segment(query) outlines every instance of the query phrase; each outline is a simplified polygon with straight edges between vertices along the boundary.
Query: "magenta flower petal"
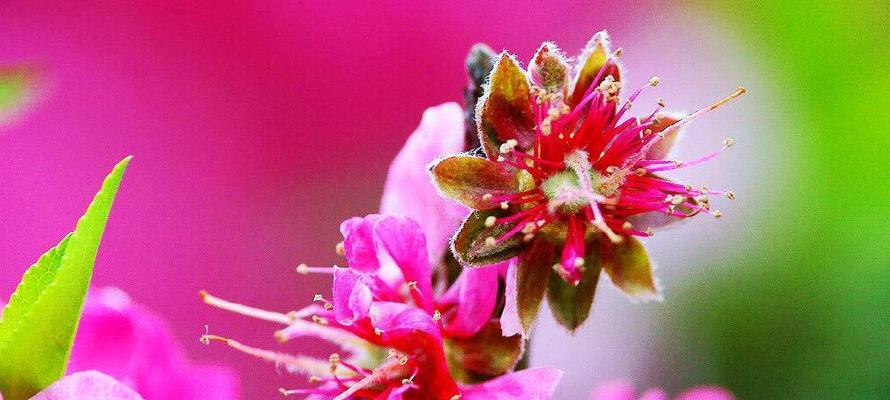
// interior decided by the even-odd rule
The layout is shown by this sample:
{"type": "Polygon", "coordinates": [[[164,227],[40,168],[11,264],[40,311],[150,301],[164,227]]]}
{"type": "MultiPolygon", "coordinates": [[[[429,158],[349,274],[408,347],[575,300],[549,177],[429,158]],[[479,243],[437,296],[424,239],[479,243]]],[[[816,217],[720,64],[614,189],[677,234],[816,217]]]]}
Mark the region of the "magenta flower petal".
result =
{"type": "Polygon", "coordinates": [[[624,380],[619,380],[610,382],[600,385],[593,391],[589,400],[636,400],[636,390],[634,386],[631,382],[624,380]]]}
{"type": "Polygon", "coordinates": [[[406,282],[410,283],[410,293],[420,307],[432,313],[433,301],[431,279],[431,267],[428,257],[426,241],[420,226],[413,220],[405,217],[381,216],[374,226],[374,236],[379,259],[383,260],[392,261],[401,272],[406,282]]]}
{"type": "Polygon", "coordinates": [[[513,400],[517,399],[530,400],[550,400],[564,372],[553,368],[535,368],[507,374],[480,384],[463,388],[461,400],[513,400]]]}
{"type": "Polygon", "coordinates": [[[345,221],[341,225],[340,230],[344,238],[344,246],[345,256],[349,264],[350,268],[366,273],[375,273],[380,267],[380,263],[378,259],[373,237],[373,229],[374,219],[357,217],[353,217],[345,221]]]}
{"type": "Polygon", "coordinates": [[[669,400],[668,394],[663,390],[659,388],[652,388],[643,393],[639,398],[639,400],[669,400]]]}
{"type": "Polygon", "coordinates": [[[236,399],[238,395],[238,379],[231,370],[220,367],[203,367],[192,364],[185,357],[166,325],[161,319],[133,303],[126,294],[115,288],[92,289],[86,301],[68,369],[69,373],[90,370],[98,370],[115,378],[138,392],[148,400],[167,400],[192,398],[236,399]]]}
{"type": "Polygon", "coordinates": [[[367,316],[373,297],[370,289],[366,284],[361,281],[361,275],[348,268],[334,267],[333,278],[333,298],[334,314],[338,322],[344,325],[350,325],[355,321],[367,316]]]}
{"type": "Polygon", "coordinates": [[[430,260],[440,260],[447,249],[449,239],[469,212],[466,208],[440,196],[427,173],[427,166],[438,157],[463,151],[465,144],[463,114],[461,107],[455,103],[446,103],[426,110],[419,126],[411,135],[391,165],[385,185],[380,209],[381,213],[403,215],[413,219],[419,223],[428,240],[428,252],[430,260]]]}
{"type": "Polygon", "coordinates": [[[431,267],[422,230],[416,222],[406,217],[372,214],[362,218],[351,218],[341,224],[341,231],[344,236],[344,251],[350,268],[366,275],[372,292],[377,299],[391,300],[402,284],[408,285],[409,293],[417,304],[429,313],[433,313],[433,302],[431,282],[431,267]]]}
{"type": "MultiPolygon", "coordinates": [[[[641,396],[637,397],[635,387],[630,381],[620,380],[602,384],[593,391],[589,400],[668,400],[670,397],[665,391],[659,388],[653,388],[646,391],[641,396]]],[[[675,397],[675,400],[734,400],[733,395],[725,389],[714,386],[703,386],[694,388],[688,390],[675,397]]]]}
{"type": "Polygon", "coordinates": [[[441,336],[435,323],[427,313],[410,305],[392,302],[374,302],[371,307],[370,316],[372,325],[381,330],[384,340],[398,342],[399,338],[420,333],[429,335],[441,342],[441,336]]]}
{"type": "Polygon", "coordinates": [[[81,400],[85,399],[96,400],[142,400],[143,398],[131,389],[105,374],[95,371],[86,371],[73,374],[58,381],[31,398],[31,400],[81,400]]]}
{"type": "Polygon", "coordinates": [[[734,398],[731,392],[723,388],[715,386],[700,386],[687,390],[676,397],[676,400],[733,400],[734,398]]]}
{"type": "Polygon", "coordinates": [[[444,331],[447,336],[468,337],[476,333],[490,320],[497,301],[499,274],[500,267],[494,266],[483,268],[468,268],[464,269],[458,279],[445,296],[455,307],[455,315],[445,323],[444,331]]]}

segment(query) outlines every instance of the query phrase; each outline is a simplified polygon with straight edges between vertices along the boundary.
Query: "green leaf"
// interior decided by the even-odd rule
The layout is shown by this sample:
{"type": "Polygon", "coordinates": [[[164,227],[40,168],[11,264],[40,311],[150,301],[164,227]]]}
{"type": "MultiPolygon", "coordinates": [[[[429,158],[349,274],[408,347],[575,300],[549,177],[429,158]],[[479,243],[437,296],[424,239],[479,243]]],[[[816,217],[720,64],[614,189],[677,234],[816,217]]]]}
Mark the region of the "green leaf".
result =
{"type": "Polygon", "coordinates": [[[461,263],[470,266],[483,266],[506,260],[518,254],[524,244],[517,234],[498,243],[492,244],[491,240],[498,238],[509,231],[516,224],[496,224],[490,227],[485,224],[486,219],[491,216],[498,217],[502,214],[504,210],[497,209],[486,211],[474,211],[465,220],[452,241],[452,249],[455,256],[461,263]]]}
{"type": "Polygon", "coordinates": [[[538,239],[533,242],[529,249],[520,255],[517,267],[517,281],[516,285],[517,309],[521,323],[525,332],[529,331],[537,316],[548,285],[548,279],[552,272],[552,267],[558,258],[559,253],[555,244],[545,239],[538,239]]]}
{"type": "Polygon", "coordinates": [[[595,246],[588,246],[588,251],[585,257],[584,273],[577,285],[569,284],[557,274],[551,274],[549,281],[547,295],[549,306],[554,317],[558,323],[572,332],[585,322],[591,309],[597,285],[601,271],[601,267],[595,246]]]}
{"type": "Polygon", "coordinates": [[[2,66],[0,69],[0,124],[20,109],[23,104],[26,103],[33,94],[36,81],[36,74],[34,68],[23,66],[2,66]]]}
{"type": "Polygon", "coordinates": [[[476,334],[467,338],[446,337],[444,341],[446,348],[446,353],[449,370],[458,381],[464,383],[475,383],[505,374],[514,368],[518,362],[523,350],[523,341],[520,335],[516,335],[508,337],[504,337],[498,321],[490,321],[476,334]]]}
{"type": "Polygon", "coordinates": [[[123,174],[131,157],[127,157],[115,166],[72,233],[68,235],[55,247],[46,253],[27,271],[5,309],[0,320],[0,387],[5,400],[22,400],[27,399],[63,376],[70,354],[99,245],[112,204],[123,174]]]}

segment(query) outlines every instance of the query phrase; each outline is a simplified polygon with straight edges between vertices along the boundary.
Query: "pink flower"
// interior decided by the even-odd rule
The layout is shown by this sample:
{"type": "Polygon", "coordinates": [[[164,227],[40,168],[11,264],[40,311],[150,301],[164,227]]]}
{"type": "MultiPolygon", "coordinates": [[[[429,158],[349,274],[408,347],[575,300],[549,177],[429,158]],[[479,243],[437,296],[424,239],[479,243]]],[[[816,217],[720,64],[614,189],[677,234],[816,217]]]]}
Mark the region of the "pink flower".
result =
{"type": "Polygon", "coordinates": [[[115,400],[159,400],[212,398],[222,400],[238,398],[238,380],[233,371],[223,367],[195,365],[187,361],[163,320],[149,311],[133,303],[128,295],[115,287],[89,290],[82,314],[67,370],[67,375],[32,398],[36,400],[71,400],[90,399],[115,400]]]}
{"type": "Polygon", "coordinates": [[[457,103],[447,103],[426,109],[418,127],[411,135],[391,164],[385,184],[380,209],[381,214],[401,215],[413,219],[419,223],[428,241],[429,259],[435,262],[440,262],[448,249],[449,240],[469,212],[465,206],[441,197],[431,181],[427,171],[427,166],[440,156],[460,152],[465,149],[464,118],[462,108],[457,103]]]}
{"type": "MultiPolygon", "coordinates": [[[[212,335],[205,336],[206,341],[221,341],[236,349],[271,361],[293,372],[307,374],[316,386],[308,389],[284,390],[285,394],[307,394],[313,399],[431,399],[435,400],[512,399],[549,399],[562,372],[546,368],[510,373],[522,351],[521,337],[504,337],[496,320],[492,319],[496,293],[479,293],[474,285],[455,284],[440,297],[432,284],[432,271],[424,236],[419,225],[411,219],[394,216],[370,215],[345,221],[340,228],[344,236],[343,249],[350,268],[313,268],[301,264],[300,271],[333,274],[332,300],[318,294],[315,299],[319,304],[286,314],[270,312],[224,301],[204,293],[203,298],[208,304],[257,318],[279,322],[287,326],[274,335],[282,342],[304,337],[318,337],[340,345],[346,354],[334,354],[327,360],[279,353],[247,346],[236,341],[212,335]]],[[[480,272],[476,278],[498,281],[498,271],[480,272]]],[[[496,285],[480,285],[485,290],[496,285]]]]}
{"type": "MultiPolygon", "coordinates": [[[[652,236],[652,228],[708,211],[719,218],[720,212],[711,210],[710,196],[734,197],[733,193],[676,183],[659,175],[664,172],[701,164],[716,156],[720,151],[686,162],[668,159],[668,152],[683,126],[745,92],[743,87],[721,100],[685,117],[663,112],[664,103],[660,99],[655,110],[633,118],[627,113],[645,86],[657,86],[658,78],[653,78],[622,102],[619,95],[623,88],[621,68],[616,59],[620,52],[611,53],[606,32],[596,33],[572,68],[558,48],[550,42],[542,44],[526,70],[506,51],[497,61],[476,111],[478,133],[485,155],[461,154],[440,159],[429,169],[441,194],[475,210],[467,218],[452,241],[453,252],[464,265],[482,266],[519,256],[515,286],[518,317],[526,330],[535,318],[539,304],[546,292],[558,322],[573,330],[586,319],[601,268],[624,293],[642,300],[661,298],[645,248],[636,236],[652,236]]],[[[724,149],[733,144],[727,139],[724,149]]]]}
{"type": "Polygon", "coordinates": [[[346,315],[362,316],[367,315],[370,300],[411,302],[431,315],[442,319],[443,330],[447,336],[468,337],[476,333],[491,320],[497,297],[497,285],[499,274],[498,269],[472,269],[463,271],[457,281],[440,296],[433,296],[432,279],[432,267],[427,255],[427,242],[419,224],[412,219],[396,216],[370,215],[363,218],[353,218],[346,221],[340,226],[344,237],[344,249],[349,268],[334,268],[334,311],[340,323],[351,324],[346,315]]]}
{"type": "MultiPolygon", "coordinates": [[[[187,360],[162,319],[152,313],[133,303],[125,293],[115,288],[92,289],[87,298],[72,353],[68,369],[69,374],[96,369],[138,392],[147,400],[200,399],[205,398],[222,399],[236,399],[238,395],[238,380],[232,371],[224,367],[196,365],[187,360]]],[[[89,380],[107,382],[107,378],[89,380]]],[[[57,396],[46,399],[62,398],[57,396]]]]}
{"type": "MultiPolygon", "coordinates": [[[[592,392],[589,400],[670,400],[668,394],[662,390],[657,388],[648,390],[638,397],[633,384],[627,381],[616,381],[601,385],[592,392]]],[[[700,386],[687,390],[673,398],[676,400],[734,400],[733,395],[725,389],[715,386],[700,386]]]]}

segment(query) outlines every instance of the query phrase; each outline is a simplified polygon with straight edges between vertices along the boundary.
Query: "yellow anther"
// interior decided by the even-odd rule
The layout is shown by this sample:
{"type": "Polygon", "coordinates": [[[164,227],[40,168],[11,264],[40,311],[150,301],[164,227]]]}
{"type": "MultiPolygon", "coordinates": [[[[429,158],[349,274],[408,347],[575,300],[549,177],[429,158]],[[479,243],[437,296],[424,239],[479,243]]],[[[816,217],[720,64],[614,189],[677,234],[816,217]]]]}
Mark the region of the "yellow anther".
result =
{"type": "Polygon", "coordinates": [[[485,225],[486,227],[490,227],[494,226],[495,223],[497,218],[494,216],[488,216],[485,220],[485,225]]]}
{"type": "Polygon", "coordinates": [[[345,256],[345,247],[344,242],[340,241],[342,242],[337,243],[335,247],[335,253],[341,256],[345,256]]]}
{"type": "Polygon", "coordinates": [[[300,274],[305,275],[309,274],[309,268],[307,264],[301,263],[296,268],[296,272],[300,274]]]}
{"type": "Polygon", "coordinates": [[[534,231],[536,227],[535,223],[531,222],[527,222],[523,227],[521,231],[524,234],[528,234],[534,232],[534,231]]]}

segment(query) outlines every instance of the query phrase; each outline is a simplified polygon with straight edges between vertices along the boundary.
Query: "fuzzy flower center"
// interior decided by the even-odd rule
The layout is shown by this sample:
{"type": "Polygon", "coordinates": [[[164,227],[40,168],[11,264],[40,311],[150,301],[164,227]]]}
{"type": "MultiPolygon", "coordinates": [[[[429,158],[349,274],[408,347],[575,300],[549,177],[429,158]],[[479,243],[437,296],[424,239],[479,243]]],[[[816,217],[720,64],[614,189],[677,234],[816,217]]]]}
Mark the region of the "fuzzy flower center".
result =
{"type": "Polygon", "coordinates": [[[579,212],[589,205],[604,202],[607,197],[615,194],[618,186],[614,177],[607,178],[595,170],[589,161],[589,154],[582,150],[575,150],[567,155],[564,160],[565,170],[555,173],[543,180],[540,186],[548,201],[548,209],[551,213],[574,214],[579,212]]]}

